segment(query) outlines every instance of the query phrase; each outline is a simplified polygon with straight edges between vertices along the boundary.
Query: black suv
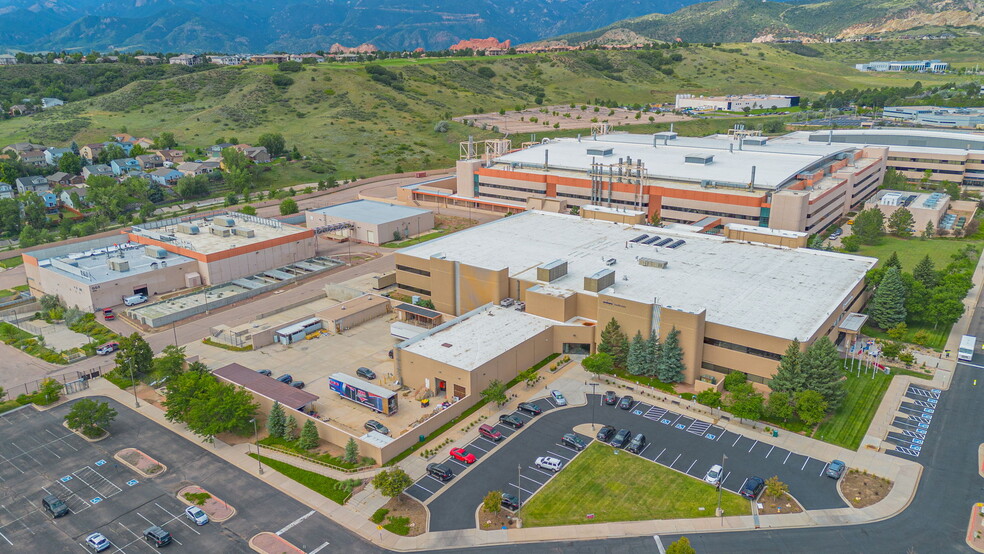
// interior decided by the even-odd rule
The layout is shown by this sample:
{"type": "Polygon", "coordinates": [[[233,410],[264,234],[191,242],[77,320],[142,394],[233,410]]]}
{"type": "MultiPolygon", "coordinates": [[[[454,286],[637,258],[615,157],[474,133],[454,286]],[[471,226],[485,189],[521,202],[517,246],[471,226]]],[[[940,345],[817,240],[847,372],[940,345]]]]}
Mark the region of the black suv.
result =
{"type": "Polygon", "coordinates": [[[507,493],[503,493],[502,496],[501,505],[506,508],[510,510],[515,511],[519,509],[519,499],[515,496],[511,494],[507,493]]]}
{"type": "Polygon", "coordinates": [[[741,496],[751,500],[755,500],[765,487],[765,483],[763,479],[756,476],[752,476],[747,479],[739,492],[741,496]]]}
{"type": "Polygon", "coordinates": [[[578,436],[573,433],[568,433],[562,436],[561,442],[563,446],[567,446],[575,450],[579,451],[583,450],[586,446],[585,442],[578,436]]]}
{"type": "Polygon", "coordinates": [[[143,535],[146,541],[157,547],[164,546],[171,543],[172,539],[171,534],[158,526],[152,526],[144,531],[143,535]]]}
{"type": "Polygon", "coordinates": [[[368,368],[364,367],[359,367],[356,373],[356,375],[365,379],[372,380],[376,379],[376,375],[373,371],[368,368]]]}
{"type": "Polygon", "coordinates": [[[645,447],[647,443],[646,439],[644,435],[640,433],[636,435],[630,443],[625,447],[625,451],[637,454],[641,452],[645,447]]]}
{"type": "Polygon", "coordinates": [[[280,376],[275,380],[290,385],[293,381],[293,380],[292,376],[288,374],[285,374],[280,376]]]}
{"type": "Polygon", "coordinates": [[[428,474],[437,479],[443,481],[447,481],[454,477],[454,472],[447,466],[437,463],[431,463],[427,465],[426,470],[428,474]]]}
{"type": "Polygon", "coordinates": [[[618,405],[619,409],[628,410],[633,406],[634,400],[632,396],[627,395],[622,397],[618,405]]]}
{"type": "Polygon", "coordinates": [[[615,405],[617,402],[617,394],[613,391],[606,391],[604,394],[604,403],[607,405],[615,405]]]}
{"type": "Polygon", "coordinates": [[[503,424],[508,425],[516,429],[521,428],[524,424],[523,420],[516,416],[512,414],[506,415],[499,415],[499,422],[503,424]]]}
{"type": "Polygon", "coordinates": [[[626,429],[620,429],[616,434],[609,444],[612,446],[618,448],[624,447],[629,441],[632,435],[630,430],[626,429]]]}
{"type": "Polygon", "coordinates": [[[517,409],[529,415],[533,416],[541,414],[542,412],[541,408],[537,404],[527,402],[523,402],[519,403],[517,409]]]}
{"type": "Polygon", "coordinates": [[[69,514],[69,509],[66,503],[54,495],[47,495],[42,500],[43,508],[51,514],[53,518],[57,518],[69,514]]]}
{"type": "Polygon", "coordinates": [[[262,370],[257,370],[257,374],[258,373],[265,376],[270,377],[272,376],[272,371],[268,369],[260,369],[262,370]]]}
{"type": "Polygon", "coordinates": [[[596,437],[598,441],[604,442],[608,442],[616,432],[615,428],[611,426],[604,426],[598,433],[596,437]]]}

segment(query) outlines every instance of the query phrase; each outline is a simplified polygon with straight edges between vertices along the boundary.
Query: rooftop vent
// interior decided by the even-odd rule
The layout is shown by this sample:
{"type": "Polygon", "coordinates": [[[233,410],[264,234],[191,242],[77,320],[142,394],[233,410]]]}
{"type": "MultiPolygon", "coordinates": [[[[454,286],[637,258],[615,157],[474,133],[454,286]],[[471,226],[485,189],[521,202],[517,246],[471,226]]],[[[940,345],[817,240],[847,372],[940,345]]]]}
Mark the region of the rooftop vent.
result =
{"type": "Polygon", "coordinates": [[[567,274],[568,268],[567,261],[560,259],[554,261],[537,267],[537,279],[540,281],[551,282],[567,274]]]}
{"type": "Polygon", "coordinates": [[[230,228],[235,226],[235,219],[228,217],[216,217],[213,221],[213,225],[217,226],[230,228]]]}
{"type": "Polygon", "coordinates": [[[237,227],[233,228],[233,233],[238,236],[249,238],[253,238],[255,235],[255,230],[246,228],[237,227]]]}
{"type": "Polygon", "coordinates": [[[704,154],[697,153],[693,154],[685,155],[685,163],[703,165],[707,165],[712,163],[714,158],[713,154],[704,154]]]}
{"type": "Polygon", "coordinates": [[[641,257],[637,259],[639,264],[646,267],[663,268],[667,268],[668,261],[645,257],[641,257]]]}
{"type": "Polygon", "coordinates": [[[597,272],[593,275],[584,277],[584,290],[592,292],[599,292],[614,285],[615,279],[615,273],[613,269],[607,268],[597,272]]]}
{"type": "Polygon", "coordinates": [[[587,155],[592,156],[600,156],[604,157],[613,155],[613,148],[609,147],[591,147],[587,149],[587,155]]]}
{"type": "Polygon", "coordinates": [[[123,272],[127,272],[130,270],[128,261],[124,259],[120,258],[109,258],[107,261],[108,268],[113,271],[123,272]]]}
{"type": "Polygon", "coordinates": [[[764,146],[768,143],[768,137],[760,136],[755,136],[753,137],[745,137],[743,141],[744,143],[749,145],[764,146]]]}
{"type": "Polygon", "coordinates": [[[678,136],[677,132],[667,131],[662,132],[654,133],[654,137],[658,137],[659,139],[666,140],[675,140],[678,136]]]}
{"type": "Polygon", "coordinates": [[[145,249],[145,256],[158,259],[162,259],[167,257],[167,250],[161,247],[155,246],[147,246],[145,249]]]}
{"type": "Polygon", "coordinates": [[[200,232],[198,226],[187,222],[182,222],[184,223],[179,223],[176,227],[176,231],[179,232],[192,235],[196,235],[200,232]]]}
{"type": "Polygon", "coordinates": [[[232,228],[214,227],[214,226],[210,228],[211,234],[216,235],[223,237],[230,237],[232,234],[232,228]]]}

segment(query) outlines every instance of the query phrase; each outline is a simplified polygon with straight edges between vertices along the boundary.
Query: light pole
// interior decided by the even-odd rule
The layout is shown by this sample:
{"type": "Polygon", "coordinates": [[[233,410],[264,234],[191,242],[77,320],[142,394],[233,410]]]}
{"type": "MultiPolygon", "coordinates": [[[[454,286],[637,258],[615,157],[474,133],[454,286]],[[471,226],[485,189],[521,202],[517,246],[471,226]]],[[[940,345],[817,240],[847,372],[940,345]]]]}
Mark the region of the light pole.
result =
{"type": "Polygon", "coordinates": [[[256,446],[257,450],[257,454],[258,474],[262,476],[263,472],[262,465],[261,465],[259,452],[258,437],[257,422],[255,418],[252,418],[251,421],[254,427],[254,439],[256,446]]]}
{"type": "Polygon", "coordinates": [[[178,346],[175,324],[176,324],[176,320],[175,322],[172,322],[172,330],[174,341],[174,346],[178,346]]]}
{"type": "Polygon", "coordinates": [[[722,492],[723,487],[722,478],[724,474],[724,466],[727,456],[723,453],[722,458],[721,471],[719,477],[717,488],[718,488],[718,494],[717,513],[719,517],[723,517],[723,514],[721,510],[722,492]]]}
{"type": "Polygon", "coordinates": [[[136,392],[137,384],[135,380],[133,372],[132,365],[128,364],[128,368],[130,373],[133,392],[135,403],[135,407],[138,408],[140,407],[138,397],[136,392]]]}
{"type": "Polygon", "coordinates": [[[517,469],[518,473],[517,486],[517,498],[518,502],[517,513],[517,524],[521,519],[521,509],[522,505],[521,492],[522,492],[521,485],[521,473],[522,465],[518,464],[517,469]]]}
{"type": "MultiPolygon", "coordinates": [[[[592,430],[596,429],[595,428],[595,419],[594,404],[592,400],[591,404],[592,408],[592,430]]],[[[589,383],[585,382],[585,385],[592,386],[592,395],[596,395],[596,388],[598,385],[598,383],[589,383]]]]}

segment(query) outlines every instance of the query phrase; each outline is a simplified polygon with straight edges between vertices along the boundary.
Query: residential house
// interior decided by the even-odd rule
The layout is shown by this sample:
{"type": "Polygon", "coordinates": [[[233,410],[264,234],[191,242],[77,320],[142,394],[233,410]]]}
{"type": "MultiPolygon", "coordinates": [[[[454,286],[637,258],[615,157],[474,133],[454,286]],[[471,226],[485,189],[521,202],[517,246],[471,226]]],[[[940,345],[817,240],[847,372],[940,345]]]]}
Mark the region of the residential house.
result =
{"type": "Polygon", "coordinates": [[[135,138],[132,142],[133,146],[140,146],[146,150],[153,148],[154,144],[154,140],[144,137],[139,138],[135,138]]]}
{"type": "Polygon", "coordinates": [[[52,188],[47,178],[48,177],[36,175],[25,177],[17,178],[15,182],[18,194],[24,194],[28,192],[32,192],[40,194],[48,191],[52,188]]]}
{"type": "Polygon", "coordinates": [[[64,105],[64,101],[57,98],[45,97],[41,99],[41,103],[42,109],[47,109],[55,107],[64,105]]]}
{"type": "Polygon", "coordinates": [[[134,138],[132,135],[125,133],[121,133],[117,134],[110,135],[113,141],[119,143],[131,143],[131,145],[134,138]]]}
{"type": "Polygon", "coordinates": [[[184,160],[184,152],[180,150],[166,149],[152,150],[151,152],[160,156],[164,161],[165,167],[182,163],[184,160]]]}
{"type": "Polygon", "coordinates": [[[293,54],[288,56],[290,61],[302,62],[306,59],[314,59],[319,63],[324,62],[324,57],[317,54],[311,53],[305,54],[293,54]]]}
{"type": "Polygon", "coordinates": [[[184,176],[182,172],[172,168],[160,168],[150,173],[150,177],[151,181],[164,186],[174,186],[180,178],[184,176]]]}
{"type": "Polygon", "coordinates": [[[59,198],[54,192],[49,190],[38,194],[42,199],[44,203],[45,209],[47,212],[52,213],[57,212],[59,204],[59,198]]]}
{"type": "Polygon", "coordinates": [[[235,147],[236,145],[229,143],[221,143],[209,147],[206,149],[210,156],[215,157],[221,157],[223,150],[227,148],[235,147]]]}
{"type": "Polygon", "coordinates": [[[176,166],[176,169],[184,175],[193,176],[207,174],[219,169],[219,162],[210,162],[184,162],[176,166]]]}
{"type": "Polygon", "coordinates": [[[265,146],[256,146],[240,145],[236,148],[254,163],[268,163],[272,160],[270,155],[265,146]]]}
{"type": "Polygon", "coordinates": [[[146,65],[151,65],[160,64],[162,60],[159,57],[146,55],[139,56],[135,56],[134,58],[138,63],[146,65]]]}
{"type": "Polygon", "coordinates": [[[41,150],[28,150],[30,151],[19,152],[18,158],[24,163],[29,165],[40,166],[48,165],[45,156],[45,151],[41,150]]]}
{"type": "Polygon", "coordinates": [[[195,66],[203,64],[204,60],[201,56],[190,54],[183,54],[171,57],[168,61],[170,65],[176,65],[195,66]]]}
{"type": "Polygon", "coordinates": [[[0,65],[17,65],[17,60],[15,56],[7,54],[0,54],[0,65]]]}
{"type": "Polygon", "coordinates": [[[239,65],[242,61],[241,57],[233,56],[226,56],[217,55],[213,56],[207,56],[208,62],[213,64],[220,65],[224,65],[228,66],[239,65]]]}
{"type": "Polygon", "coordinates": [[[80,156],[89,162],[94,162],[98,157],[105,147],[102,143],[95,143],[93,144],[89,144],[83,145],[80,149],[80,156]]]}
{"type": "Polygon", "coordinates": [[[288,61],[288,56],[284,54],[269,54],[267,55],[257,55],[251,56],[250,60],[254,63],[260,64],[269,63],[280,63],[288,61]]]}
{"type": "Polygon", "coordinates": [[[133,172],[138,172],[142,169],[139,161],[133,158],[122,158],[109,162],[113,172],[116,176],[126,176],[133,172]]]}
{"type": "Polygon", "coordinates": [[[158,154],[145,154],[136,156],[135,159],[139,162],[141,170],[151,170],[163,167],[164,163],[164,159],[158,154]]]}
{"type": "Polygon", "coordinates": [[[27,115],[33,113],[34,109],[29,107],[24,104],[12,105],[8,112],[10,116],[16,116],[27,115]]]}
{"type": "Polygon", "coordinates": [[[57,165],[59,160],[64,154],[73,152],[70,148],[50,147],[44,151],[45,163],[52,166],[57,165]]]}
{"type": "Polygon", "coordinates": [[[115,174],[111,166],[107,164],[96,164],[84,167],[82,171],[82,177],[85,179],[93,175],[114,177],[115,174]]]}
{"type": "Polygon", "coordinates": [[[44,150],[46,146],[27,142],[22,143],[14,143],[3,147],[2,152],[9,152],[18,155],[22,152],[34,150],[44,150]]]}
{"type": "Polygon", "coordinates": [[[69,187],[62,191],[59,197],[61,204],[80,211],[86,203],[87,187],[69,187]],[[79,198],[77,203],[73,198],[73,193],[76,198],[79,198]]]}
{"type": "Polygon", "coordinates": [[[15,188],[11,185],[7,183],[0,182],[0,199],[10,199],[14,198],[15,188]]]}
{"type": "Polygon", "coordinates": [[[110,145],[114,145],[122,149],[125,155],[125,156],[129,157],[134,147],[134,144],[129,142],[121,142],[110,141],[103,143],[104,148],[108,148],[110,145]]]}
{"type": "Polygon", "coordinates": [[[51,187],[59,186],[69,186],[73,184],[72,180],[74,176],[68,173],[59,171],[48,176],[47,177],[48,182],[51,187]]]}

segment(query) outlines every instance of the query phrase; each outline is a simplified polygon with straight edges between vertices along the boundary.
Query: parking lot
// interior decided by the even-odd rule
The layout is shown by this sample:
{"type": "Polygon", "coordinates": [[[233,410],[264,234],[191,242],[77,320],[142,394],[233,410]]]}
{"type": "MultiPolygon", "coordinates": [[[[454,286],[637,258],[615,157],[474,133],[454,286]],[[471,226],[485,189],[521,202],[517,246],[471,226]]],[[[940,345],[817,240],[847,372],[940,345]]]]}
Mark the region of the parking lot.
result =
{"type": "Polygon", "coordinates": [[[886,437],[887,441],[895,445],[893,452],[917,458],[922,451],[931,428],[931,424],[939,404],[942,391],[926,387],[910,384],[907,389],[902,399],[892,422],[892,426],[899,431],[889,431],[886,437]]]}
{"type": "MultiPolygon", "coordinates": [[[[560,437],[578,425],[591,422],[593,410],[595,423],[645,434],[649,443],[638,455],[701,480],[712,465],[722,463],[723,456],[727,456],[722,483],[724,489],[737,493],[750,475],[765,478],[776,476],[789,485],[790,492],[806,510],[845,507],[836,489],[836,482],[823,474],[830,460],[819,460],[761,442],[754,437],[722,428],[686,415],[684,410],[676,412],[636,401],[628,411],[604,405],[600,395],[588,395],[588,405],[547,411],[546,399],[534,400],[546,412],[533,418],[517,413],[530,423],[521,428],[517,437],[497,446],[490,444],[487,452],[472,451],[474,445],[485,447],[481,439],[475,439],[466,449],[486,459],[462,475],[453,464],[456,476],[446,484],[426,476],[408,489],[407,493],[425,501],[431,513],[430,531],[439,531],[475,527],[474,509],[490,489],[519,495],[524,503],[552,476],[532,465],[538,456],[558,457],[566,464],[577,454],[559,444],[560,437]]],[[[516,431],[498,424],[495,428],[505,435],[516,431]]]]}
{"type": "Polygon", "coordinates": [[[203,447],[190,443],[111,400],[119,415],[111,428],[112,436],[96,443],[87,442],[60,424],[69,406],[61,406],[47,412],[38,412],[30,406],[0,415],[0,521],[0,551],[75,552],[91,551],[84,544],[87,536],[97,531],[113,542],[108,552],[121,553],[157,551],[142,536],[144,530],[157,524],[172,534],[174,542],[166,548],[189,552],[251,552],[247,540],[260,531],[280,532],[281,536],[309,552],[327,542],[353,552],[376,551],[323,516],[211,454],[203,447]],[[199,484],[238,510],[237,515],[225,522],[197,526],[184,516],[185,504],[176,498],[176,491],[190,483],[199,484]],[[147,480],[115,460],[113,454],[126,447],[137,447],[167,466],[165,473],[147,480]],[[55,520],[41,507],[41,499],[52,493],[67,503],[71,513],[55,520]]]}

